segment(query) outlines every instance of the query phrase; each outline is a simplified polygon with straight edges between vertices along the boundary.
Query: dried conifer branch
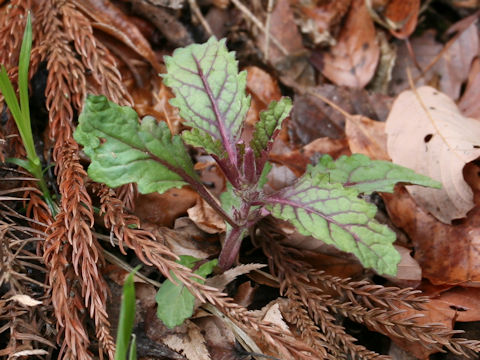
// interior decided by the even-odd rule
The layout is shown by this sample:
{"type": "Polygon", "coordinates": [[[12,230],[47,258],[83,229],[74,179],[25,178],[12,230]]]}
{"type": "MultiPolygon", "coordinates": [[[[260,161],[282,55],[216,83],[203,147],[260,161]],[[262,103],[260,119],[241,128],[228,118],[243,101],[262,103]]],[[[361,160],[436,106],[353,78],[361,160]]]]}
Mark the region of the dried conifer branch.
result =
{"type": "Polygon", "coordinates": [[[292,257],[295,250],[286,248],[278,241],[262,241],[261,244],[269,259],[273,272],[277,274],[281,282],[281,287],[291,301],[300,303],[307,308],[310,315],[320,327],[325,336],[334,343],[342,345],[348,352],[350,356],[368,359],[378,358],[373,353],[366,349],[359,348],[340,327],[333,322],[334,318],[329,312],[339,314],[387,335],[418,342],[427,348],[442,351],[443,346],[458,355],[470,356],[475,352],[480,352],[480,341],[451,337],[461,331],[450,330],[439,324],[420,324],[415,321],[418,315],[403,318],[398,316],[405,312],[405,308],[422,309],[422,305],[430,300],[426,297],[415,297],[418,292],[411,289],[402,289],[391,287],[384,288],[380,286],[371,284],[365,281],[353,282],[349,279],[341,279],[313,270],[310,265],[292,257]],[[340,296],[340,301],[322,293],[324,288],[336,290],[340,296]],[[351,301],[341,301],[346,298],[351,301]]]}
{"type": "Polygon", "coordinates": [[[4,6],[3,10],[0,14],[0,40],[0,63],[7,67],[7,69],[18,64],[19,51],[22,40],[26,22],[26,16],[27,12],[31,7],[31,0],[13,0],[6,6],[4,6]]]}
{"type": "Polygon", "coordinates": [[[326,304],[332,312],[338,313],[355,321],[366,325],[374,330],[387,335],[406,339],[413,342],[420,342],[425,348],[440,351],[445,347],[455,354],[470,357],[472,353],[480,351],[480,341],[458,338],[451,337],[464,331],[450,330],[440,324],[419,324],[414,321],[419,315],[414,315],[404,318],[398,316],[405,312],[400,310],[369,309],[348,302],[343,303],[333,300],[326,304]]]}

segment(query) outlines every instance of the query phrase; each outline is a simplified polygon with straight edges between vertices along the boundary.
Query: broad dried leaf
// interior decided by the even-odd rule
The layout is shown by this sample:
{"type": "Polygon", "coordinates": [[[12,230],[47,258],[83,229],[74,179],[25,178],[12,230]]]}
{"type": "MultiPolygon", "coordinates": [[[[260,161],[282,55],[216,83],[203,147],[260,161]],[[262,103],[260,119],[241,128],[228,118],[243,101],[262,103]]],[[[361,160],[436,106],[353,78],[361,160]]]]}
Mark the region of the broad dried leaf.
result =
{"type": "Polygon", "coordinates": [[[179,136],[172,136],[165,122],[157,124],[153,117],[147,117],[139,124],[135,111],[128,107],[121,107],[102,96],[91,96],[87,98],[82,112],[79,117],[79,124],[74,135],[76,141],[84,146],[84,151],[91,159],[91,163],[88,169],[89,176],[95,181],[104,183],[111,187],[117,187],[128,183],[137,182],[140,193],[163,192],[174,187],[180,187],[186,184],[178,172],[196,179],[196,174],[189,156],[179,136]]]}
{"type": "Polygon", "coordinates": [[[250,97],[245,96],[246,76],[246,71],[238,73],[238,66],[233,52],[228,52],[225,43],[225,39],[219,41],[212,37],[204,44],[196,44],[175,50],[174,55],[165,57],[167,72],[164,76],[164,83],[173,89],[177,98],[170,100],[171,104],[179,108],[181,117],[186,120],[185,124],[197,129],[202,133],[201,137],[195,137],[198,141],[207,137],[211,137],[207,143],[209,148],[217,141],[221,142],[231,162],[236,163],[236,150],[235,145],[240,136],[245,116],[250,104],[250,97]]]}
{"type": "Polygon", "coordinates": [[[212,234],[223,232],[226,230],[225,222],[221,216],[202,198],[198,198],[196,204],[192,207],[187,210],[189,217],[199,228],[207,233],[212,234]]]}
{"type": "Polygon", "coordinates": [[[422,268],[422,276],[435,285],[445,285],[480,286],[480,264],[477,259],[480,252],[480,209],[477,207],[472,210],[467,218],[463,219],[459,224],[453,225],[444,224],[422,210],[413,200],[406,190],[397,190],[394,195],[382,194],[390,216],[394,224],[405,231],[413,243],[415,252],[414,256],[422,268]]]}
{"type": "Polygon", "coordinates": [[[480,98],[480,58],[476,58],[473,62],[469,73],[467,86],[465,91],[458,104],[460,109],[465,116],[472,117],[480,121],[480,101],[477,100],[480,98]]]}
{"type": "Polygon", "coordinates": [[[347,20],[341,32],[336,45],[331,48],[329,52],[325,55],[323,60],[324,64],[322,72],[327,78],[336,84],[356,88],[363,88],[373,77],[379,58],[380,52],[376,38],[375,28],[372,20],[363,0],[353,0],[347,20]]]}
{"type": "Polygon", "coordinates": [[[388,4],[385,14],[388,23],[391,27],[389,29],[394,36],[400,39],[406,39],[412,34],[416,27],[420,6],[420,0],[391,0],[388,4]]]}
{"type": "Polygon", "coordinates": [[[220,275],[217,275],[206,280],[205,285],[215,287],[222,291],[223,291],[227,284],[228,284],[236,278],[241,275],[243,275],[255,270],[265,267],[267,265],[261,264],[244,264],[231,268],[220,275]]]}
{"type": "Polygon", "coordinates": [[[456,316],[455,320],[462,322],[480,321],[480,289],[477,288],[456,287],[443,293],[435,299],[439,301],[438,306],[439,310],[443,307],[445,311],[456,310],[456,316]],[[444,306],[439,302],[442,302],[446,305],[444,306]]]}
{"type": "Polygon", "coordinates": [[[383,122],[372,120],[364,116],[354,115],[347,117],[345,127],[345,132],[351,152],[354,153],[360,153],[368,156],[369,158],[379,160],[390,160],[387,151],[387,138],[385,134],[385,123],[383,122]]]}
{"type": "Polygon", "coordinates": [[[354,154],[350,156],[342,156],[335,161],[328,155],[324,155],[317,164],[307,170],[314,174],[328,174],[330,183],[341,183],[345,188],[353,188],[359,192],[369,194],[375,191],[382,192],[392,192],[396,183],[407,183],[424,186],[440,188],[441,184],[425,176],[417,174],[412,170],[404,167],[402,167],[387,161],[377,160],[371,160],[367,156],[360,154],[354,154]]]}
{"type": "Polygon", "coordinates": [[[414,91],[404,91],[395,101],[387,121],[386,130],[388,137],[388,150],[393,162],[410,168],[433,179],[441,182],[443,186],[442,190],[421,188],[417,186],[408,187],[408,190],[420,205],[440,220],[448,224],[454,219],[465,217],[467,213],[474,206],[472,190],[464,180],[462,172],[464,165],[480,156],[480,123],[474,119],[463,117],[454,102],[445,95],[430,87],[422,87],[414,91]]]}
{"type": "Polygon", "coordinates": [[[375,206],[358,198],[358,192],[354,189],[347,189],[336,183],[328,183],[328,177],[324,175],[312,177],[311,173],[307,173],[294,184],[272,195],[266,199],[266,207],[274,217],[291,222],[302,235],[310,235],[328,244],[332,244],[341,250],[353,253],[361,262],[367,268],[371,267],[381,274],[395,275],[400,256],[392,244],[395,239],[395,234],[386,226],[380,224],[373,219],[377,210],[375,206]]]}
{"type": "Polygon", "coordinates": [[[210,360],[211,358],[208,350],[203,336],[200,328],[192,322],[188,322],[187,334],[179,334],[169,335],[164,338],[163,341],[167,346],[174,350],[179,352],[184,355],[186,359],[191,360],[210,360]]]}

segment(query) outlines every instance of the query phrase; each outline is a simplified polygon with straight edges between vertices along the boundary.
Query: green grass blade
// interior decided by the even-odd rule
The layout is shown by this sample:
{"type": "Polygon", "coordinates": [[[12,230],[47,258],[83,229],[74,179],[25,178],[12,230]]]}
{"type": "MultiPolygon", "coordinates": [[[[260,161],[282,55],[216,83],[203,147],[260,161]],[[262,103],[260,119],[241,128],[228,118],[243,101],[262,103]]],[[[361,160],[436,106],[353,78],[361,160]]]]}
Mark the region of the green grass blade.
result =
{"type": "Polygon", "coordinates": [[[132,334],[131,342],[130,347],[128,360],[137,360],[136,345],[136,335],[134,334],[132,334]]]}
{"type": "Polygon", "coordinates": [[[141,266],[137,266],[126,278],[123,288],[123,295],[120,312],[117,334],[115,360],[127,360],[128,347],[132,333],[135,315],[135,297],[134,276],[141,266]]]}
{"type": "MultiPolygon", "coordinates": [[[[2,64],[0,72],[0,90],[4,97],[7,105],[18,126],[18,123],[21,121],[22,115],[16,94],[12,84],[9,78],[6,69],[2,64]]],[[[23,129],[18,128],[21,133],[23,129]]]]}
{"type": "Polygon", "coordinates": [[[30,118],[29,109],[28,84],[28,80],[30,57],[31,50],[32,44],[32,28],[30,12],[27,17],[27,21],[22,43],[19,60],[18,75],[18,79],[20,99],[20,107],[25,118],[26,119],[30,118]]]}

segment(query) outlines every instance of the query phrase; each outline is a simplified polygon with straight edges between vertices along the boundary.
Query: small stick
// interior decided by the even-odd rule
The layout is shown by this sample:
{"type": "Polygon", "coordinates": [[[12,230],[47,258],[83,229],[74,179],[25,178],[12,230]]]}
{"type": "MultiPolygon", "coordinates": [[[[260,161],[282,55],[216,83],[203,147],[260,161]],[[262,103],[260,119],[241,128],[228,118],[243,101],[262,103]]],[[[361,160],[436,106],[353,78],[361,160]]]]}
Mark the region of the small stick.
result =
{"type": "Polygon", "coordinates": [[[271,14],[273,10],[274,0],[270,0],[268,1],[267,10],[267,15],[265,27],[266,29],[266,37],[264,53],[265,53],[265,60],[268,61],[269,55],[269,50],[270,34],[270,30],[271,14]]]}
{"type": "Polygon", "coordinates": [[[191,9],[200,22],[203,27],[209,36],[213,36],[213,33],[210,26],[204,17],[196,1],[197,0],[189,0],[189,4],[191,9]]]}
{"type": "MultiPolygon", "coordinates": [[[[244,5],[238,0],[231,0],[233,4],[249,18],[253,23],[256,26],[267,36],[268,32],[264,26],[256,16],[244,5]]],[[[289,55],[289,54],[288,50],[286,50],[276,37],[270,34],[271,39],[272,41],[277,47],[285,56],[289,55]]]]}

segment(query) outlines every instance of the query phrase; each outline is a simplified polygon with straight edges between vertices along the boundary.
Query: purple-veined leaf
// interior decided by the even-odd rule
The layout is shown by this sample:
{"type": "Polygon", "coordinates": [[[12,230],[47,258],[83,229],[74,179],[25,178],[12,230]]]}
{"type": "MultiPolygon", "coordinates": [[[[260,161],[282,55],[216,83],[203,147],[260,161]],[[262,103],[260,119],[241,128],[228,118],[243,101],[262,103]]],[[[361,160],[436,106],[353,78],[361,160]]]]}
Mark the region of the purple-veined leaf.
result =
{"type": "Polygon", "coordinates": [[[186,120],[186,125],[199,129],[195,141],[195,146],[202,146],[202,139],[208,139],[208,147],[211,148],[211,144],[219,140],[223,146],[228,157],[230,164],[234,166],[237,164],[237,151],[236,146],[242,131],[244,119],[250,105],[250,97],[245,95],[246,79],[246,72],[238,73],[238,65],[233,52],[228,52],[224,39],[219,41],[212,36],[205,44],[195,44],[175,50],[172,56],[165,57],[167,72],[164,76],[164,83],[173,89],[176,96],[170,103],[179,108],[181,117],[186,120]]]}
{"type": "Polygon", "coordinates": [[[340,183],[328,183],[328,175],[311,176],[308,172],[292,185],[268,197],[265,201],[265,207],[274,217],[291,222],[302,234],[312,236],[327,243],[335,246],[341,250],[352,253],[358,258],[365,267],[373,268],[380,274],[395,275],[400,256],[393,246],[395,235],[388,227],[377,222],[374,218],[377,210],[375,206],[359,198],[356,189],[346,189],[340,183]]]}

